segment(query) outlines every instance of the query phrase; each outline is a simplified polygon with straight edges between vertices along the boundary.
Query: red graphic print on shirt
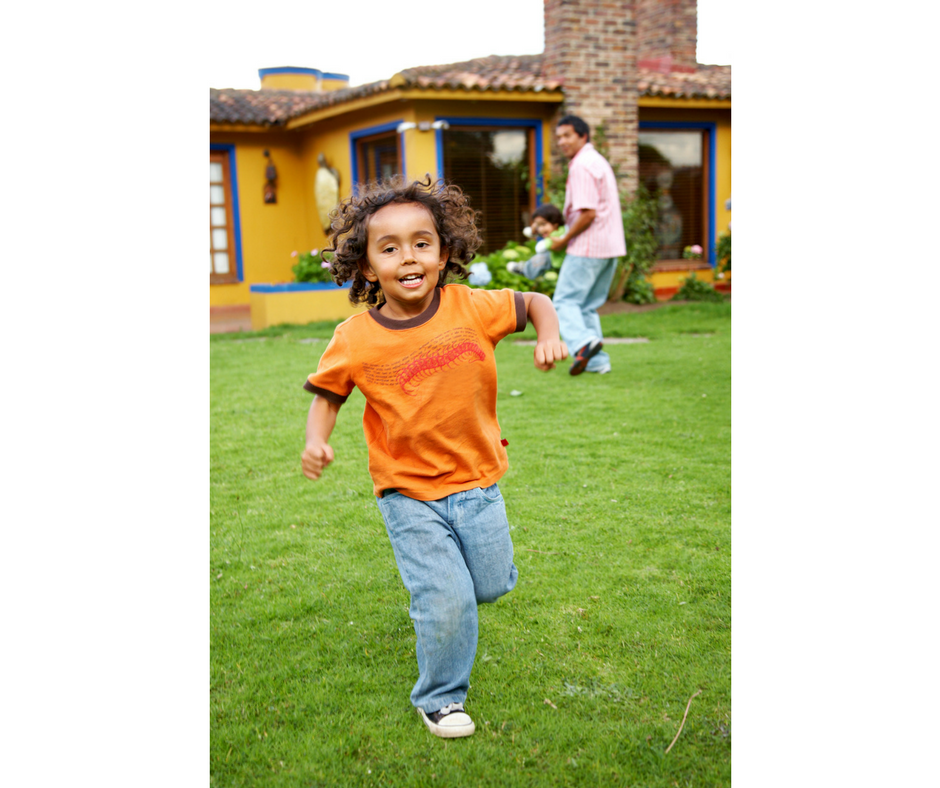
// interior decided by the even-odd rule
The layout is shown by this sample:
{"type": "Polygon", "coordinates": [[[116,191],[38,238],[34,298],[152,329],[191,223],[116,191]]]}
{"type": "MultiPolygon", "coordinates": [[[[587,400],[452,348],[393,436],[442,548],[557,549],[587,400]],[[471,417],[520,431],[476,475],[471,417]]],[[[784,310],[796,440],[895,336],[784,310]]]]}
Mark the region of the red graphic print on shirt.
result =
{"type": "Polygon", "coordinates": [[[475,340],[475,333],[471,328],[454,329],[439,336],[419,349],[418,353],[404,364],[397,374],[397,382],[405,393],[413,395],[424,380],[446,369],[450,369],[465,363],[484,360],[485,356],[483,351],[475,340]]]}
{"type": "Polygon", "coordinates": [[[424,381],[432,376],[466,363],[484,360],[485,355],[477,340],[476,332],[470,328],[456,328],[439,335],[399,362],[388,365],[364,365],[368,380],[386,385],[393,382],[405,393],[413,396],[424,381]]]}

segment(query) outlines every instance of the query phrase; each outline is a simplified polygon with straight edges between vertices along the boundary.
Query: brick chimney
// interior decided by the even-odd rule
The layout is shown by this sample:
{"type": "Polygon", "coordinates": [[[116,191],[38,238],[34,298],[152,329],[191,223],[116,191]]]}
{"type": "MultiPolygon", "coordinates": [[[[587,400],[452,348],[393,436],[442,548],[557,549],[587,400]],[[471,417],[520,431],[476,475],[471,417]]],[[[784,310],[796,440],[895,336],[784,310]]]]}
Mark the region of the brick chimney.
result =
{"type": "Polygon", "coordinates": [[[637,49],[638,66],[659,71],[696,72],[697,17],[697,0],[635,0],[636,9],[637,49]]]}
{"type": "Polygon", "coordinates": [[[544,0],[545,45],[543,67],[546,78],[562,81],[565,93],[564,112],[579,115],[590,125],[592,142],[598,124],[604,123],[610,162],[620,174],[620,187],[632,192],[637,184],[637,153],[638,129],[635,10],[638,1],[612,2],[606,0],[544,0]]]}

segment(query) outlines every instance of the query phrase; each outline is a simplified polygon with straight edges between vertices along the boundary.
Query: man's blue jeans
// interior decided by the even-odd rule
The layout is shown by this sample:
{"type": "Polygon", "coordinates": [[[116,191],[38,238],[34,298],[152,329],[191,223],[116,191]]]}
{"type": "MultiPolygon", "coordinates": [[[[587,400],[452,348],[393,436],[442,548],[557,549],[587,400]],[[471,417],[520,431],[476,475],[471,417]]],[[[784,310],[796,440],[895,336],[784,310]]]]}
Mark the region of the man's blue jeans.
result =
{"type": "Polygon", "coordinates": [[[519,572],[513,562],[513,550],[504,504],[498,485],[488,487],[459,492],[435,501],[414,500],[394,491],[388,491],[378,501],[402,579],[411,596],[410,615],[414,623],[419,677],[411,693],[412,704],[430,714],[451,703],[465,701],[478,641],[478,603],[492,602],[513,589],[519,572]]]}
{"type": "MultiPolygon", "coordinates": [[[[593,339],[602,339],[601,322],[596,310],[606,302],[617,266],[617,258],[590,258],[566,254],[556,285],[553,301],[559,320],[560,332],[572,356],[582,347],[593,339]]],[[[595,371],[610,365],[610,356],[601,350],[587,364],[586,371],[595,371]]]]}

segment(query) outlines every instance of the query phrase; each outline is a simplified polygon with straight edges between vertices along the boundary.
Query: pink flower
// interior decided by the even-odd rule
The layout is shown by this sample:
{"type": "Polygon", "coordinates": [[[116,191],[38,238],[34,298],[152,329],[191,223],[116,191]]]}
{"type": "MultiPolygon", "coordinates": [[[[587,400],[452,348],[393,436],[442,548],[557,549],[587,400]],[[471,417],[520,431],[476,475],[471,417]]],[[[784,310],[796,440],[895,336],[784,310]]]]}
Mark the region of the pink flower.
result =
{"type": "Polygon", "coordinates": [[[691,252],[695,254],[701,254],[703,253],[703,249],[701,246],[696,244],[691,246],[691,252]]]}
{"type": "Polygon", "coordinates": [[[291,256],[292,257],[296,257],[298,254],[299,253],[295,250],[296,251],[292,251],[291,256]]]}
{"type": "Polygon", "coordinates": [[[316,256],[319,252],[320,251],[316,248],[313,248],[310,253],[312,256],[316,256]]]}
{"type": "Polygon", "coordinates": [[[324,262],[321,262],[321,267],[325,269],[331,268],[330,267],[330,263],[326,261],[322,261],[324,262]]]}

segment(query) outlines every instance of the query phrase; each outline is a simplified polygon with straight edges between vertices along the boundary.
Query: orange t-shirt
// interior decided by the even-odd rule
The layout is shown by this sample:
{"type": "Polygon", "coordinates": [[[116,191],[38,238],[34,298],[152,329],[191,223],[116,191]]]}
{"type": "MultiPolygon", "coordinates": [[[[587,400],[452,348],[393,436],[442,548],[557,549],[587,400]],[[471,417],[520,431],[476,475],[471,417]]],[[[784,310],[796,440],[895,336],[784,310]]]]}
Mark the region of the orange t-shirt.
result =
{"type": "Polygon", "coordinates": [[[496,415],[497,377],[494,349],[501,338],[526,327],[524,296],[511,290],[488,291],[454,284],[435,289],[433,302],[420,316],[406,320],[393,320],[376,308],[349,318],[338,326],[314,373],[303,387],[337,404],[343,404],[356,386],[366,398],[363,426],[369,453],[369,467],[377,497],[390,488],[417,500],[436,500],[460,491],[492,485],[509,466],[496,415]]]}

